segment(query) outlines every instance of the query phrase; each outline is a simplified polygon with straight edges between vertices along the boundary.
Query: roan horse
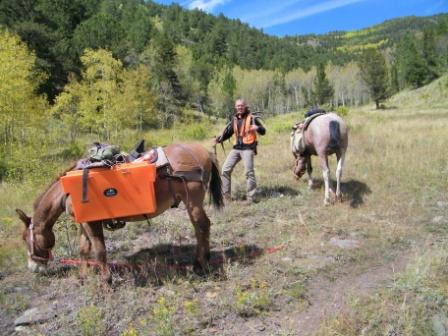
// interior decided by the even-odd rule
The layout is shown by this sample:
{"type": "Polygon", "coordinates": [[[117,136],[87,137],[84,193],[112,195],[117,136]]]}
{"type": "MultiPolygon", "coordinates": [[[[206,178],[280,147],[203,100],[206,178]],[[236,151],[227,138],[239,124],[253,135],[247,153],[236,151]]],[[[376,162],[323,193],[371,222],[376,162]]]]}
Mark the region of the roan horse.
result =
{"type": "MultiPolygon", "coordinates": [[[[156,212],[147,217],[156,217],[172,206],[183,200],[194,228],[197,241],[197,246],[194,264],[195,270],[204,269],[210,256],[210,246],[209,242],[210,230],[210,221],[204,210],[204,202],[207,186],[211,195],[211,200],[214,207],[219,209],[224,205],[221,187],[221,181],[218,165],[215,157],[202,146],[195,144],[172,144],[163,149],[170,162],[176,161],[185,166],[199,167],[202,172],[202,181],[191,181],[170,177],[158,176],[155,183],[155,190],[157,206],[156,212]]],[[[58,218],[67,208],[70,213],[71,205],[71,199],[64,194],[59,177],[34,201],[34,210],[31,217],[27,216],[22,210],[16,209],[20,219],[25,223],[23,238],[26,243],[28,255],[28,269],[34,272],[42,272],[46,270],[48,261],[52,259],[51,251],[55,244],[55,236],[52,229],[54,224],[58,218]]],[[[85,278],[87,270],[89,257],[92,252],[99,266],[101,276],[106,282],[111,282],[111,274],[106,262],[106,251],[102,221],[80,223],[80,254],[81,258],[80,273],[81,279],[85,278]]],[[[122,219],[126,221],[144,220],[144,216],[122,219]]]]}
{"type": "Polygon", "coordinates": [[[337,158],[336,179],[337,184],[336,189],[336,199],[342,201],[342,196],[340,184],[345,156],[348,144],[348,132],[346,124],[337,114],[330,112],[318,116],[314,118],[303,132],[303,147],[300,151],[297,142],[301,132],[300,127],[294,130],[291,135],[291,149],[295,158],[294,174],[298,180],[307,170],[309,189],[313,186],[312,172],[311,155],[317,155],[322,169],[325,188],[325,192],[324,205],[330,204],[330,192],[333,193],[330,187],[330,172],[328,164],[328,156],[335,153],[337,158]]]}

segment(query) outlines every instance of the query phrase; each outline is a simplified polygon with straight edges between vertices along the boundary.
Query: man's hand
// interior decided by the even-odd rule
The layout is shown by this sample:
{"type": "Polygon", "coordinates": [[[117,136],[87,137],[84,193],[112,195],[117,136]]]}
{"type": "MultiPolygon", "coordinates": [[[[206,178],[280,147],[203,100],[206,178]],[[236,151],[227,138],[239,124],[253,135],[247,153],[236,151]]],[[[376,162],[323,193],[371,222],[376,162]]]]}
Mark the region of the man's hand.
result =
{"type": "Polygon", "coordinates": [[[256,132],[257,131],[259,127],[256,125],[251,125],[250,129],[249,130],[249,131],[254,132],[256,132]]]}
{"type": "Polygon", "coordinates": [[[220,137],[219,136],[215,136],[213,139],[213,145],[215,145],[221,142],[220,139],[220,137]]]}

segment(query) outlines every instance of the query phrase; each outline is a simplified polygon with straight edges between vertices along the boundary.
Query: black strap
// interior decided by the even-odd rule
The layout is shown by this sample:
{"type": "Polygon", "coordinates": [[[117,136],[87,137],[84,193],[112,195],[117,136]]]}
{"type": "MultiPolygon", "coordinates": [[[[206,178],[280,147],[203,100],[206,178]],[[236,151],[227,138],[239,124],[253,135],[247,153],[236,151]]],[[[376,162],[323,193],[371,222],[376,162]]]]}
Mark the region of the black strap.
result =
{"type": "Polygon", "coordinates": [[[83,170],[82,181],[82,203],[87,203],[88,201],[88,178],[89,170],[88,168],[84,168],[83,170]]]}

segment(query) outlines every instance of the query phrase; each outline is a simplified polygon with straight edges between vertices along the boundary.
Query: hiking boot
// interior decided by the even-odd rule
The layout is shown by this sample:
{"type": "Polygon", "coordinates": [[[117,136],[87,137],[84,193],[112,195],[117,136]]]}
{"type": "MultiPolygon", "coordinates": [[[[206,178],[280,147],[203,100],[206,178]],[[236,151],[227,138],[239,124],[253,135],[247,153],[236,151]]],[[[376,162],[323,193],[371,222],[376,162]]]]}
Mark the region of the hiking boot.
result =
{"type": "Polygon", "coordinates": [[[231,203],[232,199],[230,195],[229,194],[225,194],[224,197],[224,198],[225,203],[231,203]]]}
{"type": "Polygon", "coordinates": [[[257,200],[256,199],[252,197],[249,197],[241,203],[244,205],[251,205],[257,203],[257,200]]]}

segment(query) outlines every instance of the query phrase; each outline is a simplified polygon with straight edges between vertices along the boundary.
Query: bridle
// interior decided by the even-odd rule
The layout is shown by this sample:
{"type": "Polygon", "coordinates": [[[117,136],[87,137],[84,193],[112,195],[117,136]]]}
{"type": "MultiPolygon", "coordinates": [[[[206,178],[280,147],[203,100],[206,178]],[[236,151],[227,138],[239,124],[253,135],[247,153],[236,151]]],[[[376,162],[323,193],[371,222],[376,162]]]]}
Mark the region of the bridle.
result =
{"type": "Polygon", "coordinates": [[[34,224],[31,218],[30,223],[28,230],[29,234],[30,250],[26,252],[28,252],[28,256],[33,260],[37,262],[45,262],[45,263],[51,260],[53,260],[53,256],[51,252],[51,249],[42,249],[48,251],[48,257],[44,257],[38,256],[35,253],[35,239],[34,224]]]}
{"type": "MultiPolygon", "coordinates": [[[[46,263],[54,259],[53,254],[52,256],[51,248],[47,249],[41,248],[43,251],[47,251],[48,255],[48,257],[42,257],[35,254],[35,240],[34,224],[32,219],[31,217],[29,226],[27,231],[29,235],[29,240],[30,246],[28,252],[27,250],[28,257],[37,262],[46,263]]],[[[64,195],[61,199],[59,206],[60,206],[63,211],[66,210],[66,205],[67,195],[64,195]]]]}

